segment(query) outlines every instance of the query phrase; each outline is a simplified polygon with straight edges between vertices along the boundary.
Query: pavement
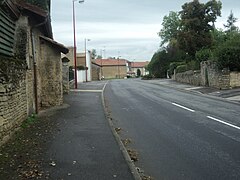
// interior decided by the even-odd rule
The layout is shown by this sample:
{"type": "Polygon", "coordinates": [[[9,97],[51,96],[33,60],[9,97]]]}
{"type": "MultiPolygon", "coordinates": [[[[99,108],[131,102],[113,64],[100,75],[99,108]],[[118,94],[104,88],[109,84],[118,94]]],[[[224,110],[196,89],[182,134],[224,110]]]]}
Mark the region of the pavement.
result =
{"type": "Polygon", "coordinates": [[[211,97],[215,97],[222,98],[229,101],[236,103],[240,103],[240,87],[231,89],[223,90],[211,87],[197,86],[190,85],[188,84],[180,83],[171,79],[157,79],[155,80],[148,80],[147,82],[154,84],[156,84],[166,86],[177,89],[191,92],[198,93],[211,96],[211,97]]]}
{"type": "Polygon", "coordinates": [[[107,82],[96,82],[92,83],[92,82],[79,84],[77,90],[72,90],[69,95],[66,95],[64,101],[69,107],[60,111],[51,117],[51,119],[57,119],[58,128],[58,132],[55,136],[43,159],[50,160],[50,165],[45,167],[44,171],[49,173],[49,178],[55,180],[59,179],[70,180],[109,180],[113,179],[126,180],[132,180],[134,177],[112,132],[111,128],[105,115],[104,108],[102,102],[102,92],[106,83],[107,82]]]}

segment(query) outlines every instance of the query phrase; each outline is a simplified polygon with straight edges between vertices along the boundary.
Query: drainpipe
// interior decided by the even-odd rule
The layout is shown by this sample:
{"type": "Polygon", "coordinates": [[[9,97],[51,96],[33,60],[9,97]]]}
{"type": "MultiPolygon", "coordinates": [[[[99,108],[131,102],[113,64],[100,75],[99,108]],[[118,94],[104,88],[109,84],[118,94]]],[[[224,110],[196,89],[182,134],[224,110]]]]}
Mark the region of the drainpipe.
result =
{"type": "Polygon", "coordinates": [[[34,78],[34,85],[33,83],[34,88],[35,104],[35,112],[37,115],[39,111],[38,110],[38,97],[37,82],[38,78],[37,77],[37,63],[35,53],[36,45],[35,47],[34,33],[33,31],[34,29],[39,27],[47,23],[48,17],[49,16],[47,16],[44,21],[36,25],[31,27],[30,31],[31,35],[32,51],[33,60],[34,66],[33,64],[34,78]]]}

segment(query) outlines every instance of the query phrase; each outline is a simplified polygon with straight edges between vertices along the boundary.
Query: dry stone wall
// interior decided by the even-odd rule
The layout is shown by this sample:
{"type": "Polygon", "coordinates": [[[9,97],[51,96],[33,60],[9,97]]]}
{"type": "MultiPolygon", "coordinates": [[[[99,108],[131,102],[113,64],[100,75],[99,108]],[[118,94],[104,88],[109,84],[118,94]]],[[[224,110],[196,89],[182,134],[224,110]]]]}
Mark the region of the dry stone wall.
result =
{"type": "Polygon", "coordinates": [[[3,57],[0,57],[0,144],[4,143],[10,136],[19,126],[27,117],[27,107],[26,86],[26,67],[25,63],[19,60],[16,60],[3,57]]]}
{"type": "Polygon", "coordinates": [[[228,68],[220,70],[219,69],[214,61],[207,61],[201,63],[201,71],[186,71],[188,72],[174,74],[173,79],[179,82],[187,83],[190,84],[198,86],[206,86],[213,87],[221,89],[227,89],[231,88],[240,87],[240,72],[230,72],[228,68]]]}

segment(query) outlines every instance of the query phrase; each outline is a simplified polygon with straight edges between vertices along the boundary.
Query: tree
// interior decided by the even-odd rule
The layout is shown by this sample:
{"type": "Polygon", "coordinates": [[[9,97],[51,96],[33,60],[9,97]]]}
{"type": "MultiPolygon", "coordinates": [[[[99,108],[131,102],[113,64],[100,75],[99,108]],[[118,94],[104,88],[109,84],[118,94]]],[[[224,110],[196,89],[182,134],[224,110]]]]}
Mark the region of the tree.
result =
{"type": "Polygon", "coordinates": [[[180,19],[179,14],[180,13],[171,11],[168,16],[164,16],[162,24],[163,27],[158,34],[162,39],[161,46],[162,46],[166,43],[170,43],[172,40],[177,39],[178,31],[180,28],[180,19]]]}
{"type": "Polygon", "coordinates": [[[92,49],[91,54],[93,59],[96,59],[97,55],[96,49],[92,49]]]}
{"type": "Polygon", "coordinates": [[[97,55],[96,59],[102,59],[102,56],[101,55],[97,55]]]}
{"type": "Polygon", "coordinates": [[[233,12],[231,11],[229,16],[228,17],[227,24],[224,24],[224,27],[227,28],[226,32],[231,32],[239,30],[238,29],[238,27],[237,27],[233,24],[237,22],[237,18],[235,18],[233,12]]]}
{"type": "Polygon", "coordinates": [[[148,66],[148,69],[151,75],[158,78],[166,78],[168,68],[171,60],[168,55],[167,51],[164,49],[156,52],[153,56],[148,66]]]}
{"type": "Polygon", "coordinates": [[[185,3],[182,7],[182,11],[180,11],[181,24],[181,28],[178,35],[178,41],[180,48],[193,57],[195,56],[196,51],[201,50],[199,49],[211,47],[212,43],[212,39],[211,32],[214,28],[214,23],[220,14],[221,6],[221,2],[213,0],[210,1],[205,4],[201,3],[197,0],[195,0],[189,3],[185,3]]]}

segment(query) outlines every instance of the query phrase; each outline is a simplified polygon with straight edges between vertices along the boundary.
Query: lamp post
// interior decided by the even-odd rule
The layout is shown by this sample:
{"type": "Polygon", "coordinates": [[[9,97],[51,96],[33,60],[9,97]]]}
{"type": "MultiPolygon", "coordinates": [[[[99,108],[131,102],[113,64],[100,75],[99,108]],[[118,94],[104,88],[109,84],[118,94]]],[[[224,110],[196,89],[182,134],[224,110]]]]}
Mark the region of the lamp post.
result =
{"type": "MultiPolygon", "coordinates": [[[[74,35],[74,75],[75,85],[75,89],[77,89],[77,64],[76,49],[76,29],[75,14],[75,5],[74,3],[78,0],[74,0],[72,1],[73,3],[73,29],[74,33],[73,31],[74,35]]],[[[80,2],[79,0],[79,3],[83,3],[84,1],[85,0],[81,0],[80,2]]]]}
{"type": "Polygon", "coordinates": [[[118,56],[117,60],[118,58],[118,77],[120,80],[120,75],[119,62],[119,58],[122,56],[118,56]]]}
{"type": "Polygon", "coordinates": [[[87,41],[90,41],[90,39],[86,39],[85,37],[85,67],[86,79],[86,83],[88,81],[87,74],[88,69],[87,68],[87,41]]]}

